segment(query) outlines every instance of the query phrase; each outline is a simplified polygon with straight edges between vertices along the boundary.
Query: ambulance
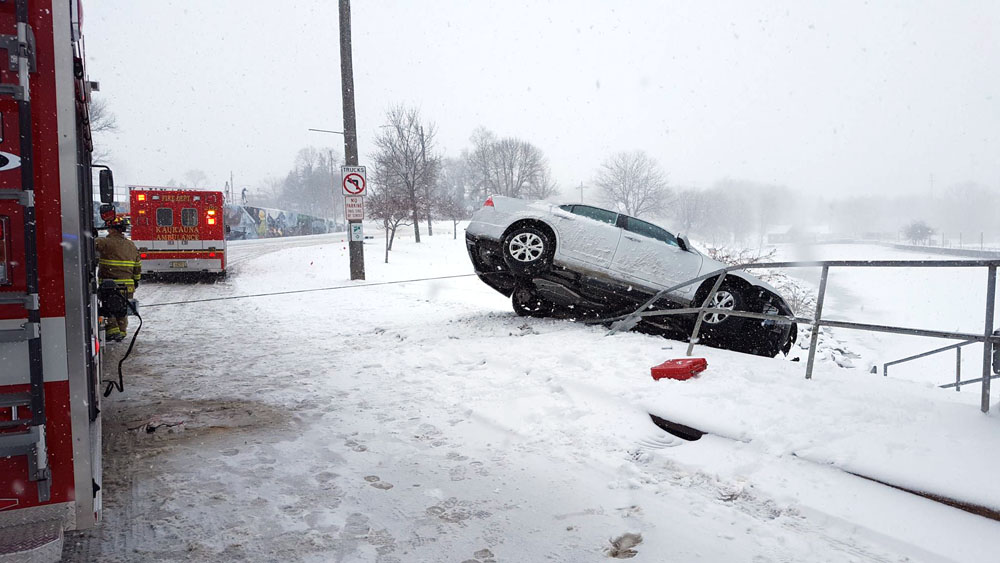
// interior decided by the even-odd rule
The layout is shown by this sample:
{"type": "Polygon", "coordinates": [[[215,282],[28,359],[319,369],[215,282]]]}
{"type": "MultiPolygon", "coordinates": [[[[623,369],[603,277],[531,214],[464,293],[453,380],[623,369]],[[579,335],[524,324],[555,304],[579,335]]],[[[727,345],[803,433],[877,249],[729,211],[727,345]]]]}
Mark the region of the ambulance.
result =
{"type": "Polygon", "coordinates": [[[131,231],[130,237],[139,250],[143,274],[162,275],[189,273],[224,276],[226,272],[226,243],[224,219],[224,201],[222,192],[134,186],[129,189],[131,231]]]}

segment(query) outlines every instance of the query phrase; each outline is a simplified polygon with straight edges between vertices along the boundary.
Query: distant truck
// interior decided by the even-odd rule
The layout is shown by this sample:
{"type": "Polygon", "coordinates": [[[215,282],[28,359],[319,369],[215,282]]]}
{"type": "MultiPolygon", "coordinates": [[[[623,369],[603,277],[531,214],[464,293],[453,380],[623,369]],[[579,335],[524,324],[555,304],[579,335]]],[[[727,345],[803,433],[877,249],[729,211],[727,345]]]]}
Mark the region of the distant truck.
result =
{"type": "Polygon", "coordinates": [[[134,186],[130,190],[131,239],[139,249],[143,274],[164,275],[184,273],[194,273],[224,276],[226,272],[226,229],[224,217],[224,200],[222,192],[134,186]]]}

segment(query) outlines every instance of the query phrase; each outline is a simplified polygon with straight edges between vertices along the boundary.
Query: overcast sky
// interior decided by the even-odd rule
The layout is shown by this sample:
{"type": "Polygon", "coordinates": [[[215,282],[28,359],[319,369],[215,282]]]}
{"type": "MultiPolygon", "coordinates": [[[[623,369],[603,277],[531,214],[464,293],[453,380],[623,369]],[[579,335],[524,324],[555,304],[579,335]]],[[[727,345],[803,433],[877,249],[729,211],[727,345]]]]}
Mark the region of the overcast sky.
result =
{"type": "MultiPolygon", "coordinates": [[[[528,140],[543,149],[564,194],[591,180],[601,161],[615,151],[641,149],[656,157],[675,186],[708,186],[723,177],[781,184],[797,191],[837,195],[912,191],[921,194],[966,180],[1000,186],[1000,1],[856,2],[471,1],[354,1],[352,27],[361,164],[367,164],[373,134],[391,103],[415,104],[439,129],[439,144],[446,155],[458,156],[477,126],[528,140]]],[[[117,184],[161,184],[200,168],[220,190],[232,170],[238,187],[257,187],[265,178],[286,175],[299,148],[312,145],[342,148],[342,137],[306,131],[309,127],[343,130],[336,1],[94,0],[85,3],[84,29],[90,74],[118,120],[119,131],[102,139],[112,152],[117,184]]]]}

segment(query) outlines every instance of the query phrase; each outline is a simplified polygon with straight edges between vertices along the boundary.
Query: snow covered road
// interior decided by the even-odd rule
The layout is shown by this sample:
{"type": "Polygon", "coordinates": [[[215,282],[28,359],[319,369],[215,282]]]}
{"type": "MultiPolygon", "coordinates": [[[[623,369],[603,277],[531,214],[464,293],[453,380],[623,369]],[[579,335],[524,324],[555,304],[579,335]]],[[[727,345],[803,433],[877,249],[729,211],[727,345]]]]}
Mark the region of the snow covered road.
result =
{"type": "MultiPolygon", "coordinates": [[[[611,540],[629,532],[641,534],[636,561],[993,561],[1000,524],[850,474],[845,471],[947,487],[947,494],[1000,508],[1000,486],[985,480],[1000,460],[992,448],[1000,422],[975,410],[975,393],[949,393],[906,380],[886,379],[821,361],[813,381],[803,380],[803,364],[699,348],[711,367],[700,378],[687,382],[651,381],[648,367],[684,354],[682,343],[639,334],[605,335],[604,329],[557,320],[516,318],[507,300],[474,277],[374,286],[348,281],[347,248],[339,235],[232,244],[233,275],[221,284],[143,284],[138,294],[145,304],[311,288],[345,287],[330,291],[147,308],[135,355],[126,362],[126,390],[106,400],[106,520],[98,533],[67,540],[69,558],[109,561],[598,561],[608,559],[611,540]],[[684,442],[651,424],[650,412],[712,433],[696,442],[684,442]]],[[[403,238],[384,265],[380,239],[366,245],[368,283],[472,273],[462,239],[440,234],[417,245],[403,238]]]]}

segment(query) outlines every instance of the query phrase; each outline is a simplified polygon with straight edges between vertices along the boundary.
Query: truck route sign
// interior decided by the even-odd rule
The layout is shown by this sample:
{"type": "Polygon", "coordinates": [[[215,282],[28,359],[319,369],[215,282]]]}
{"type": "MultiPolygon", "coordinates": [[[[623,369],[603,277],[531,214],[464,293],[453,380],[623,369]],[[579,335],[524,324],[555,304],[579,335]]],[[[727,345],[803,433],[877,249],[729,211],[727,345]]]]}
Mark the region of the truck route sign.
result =
{"type": "Polygon", "coordinates": [[[362,166],[341,166],[343,194],[346,196],[366,196],[366,167],[362,166]]]}

